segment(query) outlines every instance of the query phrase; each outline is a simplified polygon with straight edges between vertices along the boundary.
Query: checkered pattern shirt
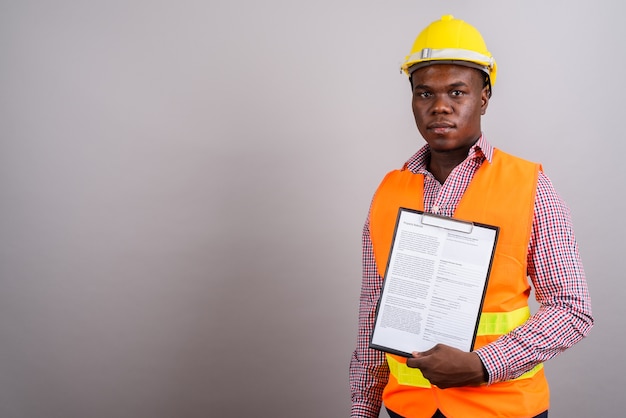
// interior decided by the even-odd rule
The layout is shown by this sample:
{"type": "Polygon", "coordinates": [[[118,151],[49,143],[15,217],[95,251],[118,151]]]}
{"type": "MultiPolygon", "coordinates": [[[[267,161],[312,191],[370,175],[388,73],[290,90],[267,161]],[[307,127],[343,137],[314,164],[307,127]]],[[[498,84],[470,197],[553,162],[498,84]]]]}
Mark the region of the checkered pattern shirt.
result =
{"type": "MultiPolygon", "coordinates": [[[[489,374],[489,384],[516,378],[531,369],[536,365],[554,357],[586,336],[593,324],[589,294],[568,208],[558,195],[546,175],[540,171],[536,193],[532,229],[527,258],[528,262],[528,275],[531,279],[540,308],[526,323],[488,345],[476,350],[489,374]]],[[[367,348],[374,321],[376,305],[381,291],[382,277],[378,274],[370,236],[368,215],[363,231],[362,241],[363,251],[363,272],[360,302],[357,347],[353,353],[350,365],[350,382],[352,397],[352,417],[378,418],[381,406],[382,392],[390,373],[383,352],[367,348]]],[[[408,160],[407,169],[414,173],[424,175],[424,207],[425,211],[452,217],[460,200],[478,168],[484,163],[491,163],[494,148],[482,136],[471,149],[467,158],[452,171],[442,186],[426,168],[430,152],[427,144],[408,160]]]]}

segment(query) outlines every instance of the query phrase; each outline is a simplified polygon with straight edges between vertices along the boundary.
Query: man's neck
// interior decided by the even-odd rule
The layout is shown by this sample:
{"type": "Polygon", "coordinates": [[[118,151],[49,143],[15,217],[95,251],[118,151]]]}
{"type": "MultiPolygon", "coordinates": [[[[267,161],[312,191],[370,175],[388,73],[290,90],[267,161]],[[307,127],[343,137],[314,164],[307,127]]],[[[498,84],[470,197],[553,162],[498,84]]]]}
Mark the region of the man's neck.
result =
{"type": "Polygon", "coordinates": [[[467,158],[470,148],[445,152],[434,152],[432,149],[430,153],[430,158],[427,165],[427,168],[440,183],[444,184],[446,180],[452,171],[467,158]]]}

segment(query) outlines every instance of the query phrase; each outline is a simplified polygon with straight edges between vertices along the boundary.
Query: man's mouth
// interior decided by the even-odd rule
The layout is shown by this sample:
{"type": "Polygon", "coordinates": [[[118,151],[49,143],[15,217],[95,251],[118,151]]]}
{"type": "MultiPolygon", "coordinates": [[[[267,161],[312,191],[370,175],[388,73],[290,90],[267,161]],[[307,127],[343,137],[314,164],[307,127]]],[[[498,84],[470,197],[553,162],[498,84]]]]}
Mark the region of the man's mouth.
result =
{"type": "Polygon", "coordinates": [[[439,122],[434,122],[430,124],[427,126],[429,130],[436,134],[444,134],[448,132],[452,129],[454,128],[454,124],[450,122],[445,121],[441,121],[439,122]]]}

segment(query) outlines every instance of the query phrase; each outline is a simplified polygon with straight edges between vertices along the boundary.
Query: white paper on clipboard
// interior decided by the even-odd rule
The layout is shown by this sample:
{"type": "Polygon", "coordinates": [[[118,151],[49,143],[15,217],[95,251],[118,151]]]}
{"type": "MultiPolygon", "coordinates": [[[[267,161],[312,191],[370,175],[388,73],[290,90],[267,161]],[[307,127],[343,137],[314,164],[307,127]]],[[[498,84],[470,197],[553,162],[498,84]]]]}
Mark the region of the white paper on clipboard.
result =
{"type": "Polygon", "coordinates": [[[427,351],[439,342],[468,352],[472,350],[499,231],[499,227],[453,219],[400,207],[382,290],[378,305],[374,329],[370,341],[370,347],[399,355],[408,356],[414,351],[427,351]]]}

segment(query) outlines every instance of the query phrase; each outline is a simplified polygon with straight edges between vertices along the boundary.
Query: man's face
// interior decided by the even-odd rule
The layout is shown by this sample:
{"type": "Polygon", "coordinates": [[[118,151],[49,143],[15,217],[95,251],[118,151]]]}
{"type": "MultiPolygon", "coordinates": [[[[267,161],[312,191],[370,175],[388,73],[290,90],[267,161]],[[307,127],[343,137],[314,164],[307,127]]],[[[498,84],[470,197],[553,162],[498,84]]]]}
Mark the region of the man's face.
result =
{"type": "Polygon", "coordinates": [[[430,147],[432,151],[445,152],[470,148],[481,134],[481,117],[486,111],[489,99],[488,94],[488,87],[484,86],[484,78],[478,70],[463,66],[447,64],[437,64],[424,67],[417,70],[411,75],[413,89],[412,106],[415,120],[419,131],[430,147]]]}

